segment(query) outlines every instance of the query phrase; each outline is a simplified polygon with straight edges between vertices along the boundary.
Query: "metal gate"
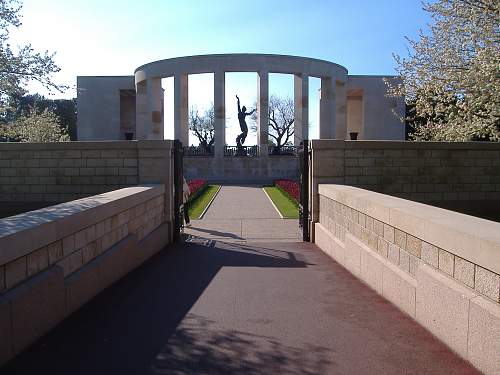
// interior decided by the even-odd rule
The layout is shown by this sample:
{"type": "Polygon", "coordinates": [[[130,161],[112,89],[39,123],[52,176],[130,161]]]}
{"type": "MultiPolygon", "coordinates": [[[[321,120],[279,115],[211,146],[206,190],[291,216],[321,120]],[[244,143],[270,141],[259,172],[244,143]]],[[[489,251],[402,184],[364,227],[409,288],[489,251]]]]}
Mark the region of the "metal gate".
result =
{"type": "Polygon", "coordinates": [[[178,241],[181,237],[181,233],[183,228],[183,159],[183,150],[182,143],[178,140],[174,140],[173,150],[172,151],[174,172],[173,176],[174,182],[174,225],[173,238],[174,242],[178,241]]]}
{"type": "Polygon", "coordinates": [[[300,186],[299,218],[299,226],[302,230],[303,236],[303,241],[310,242],[309,223],[310,218],[309,207],[309,162],[310,158],[307,140],[303,140],[300,145],[299,154],[299,158],[300,178],[299,182],[300,186]]]}

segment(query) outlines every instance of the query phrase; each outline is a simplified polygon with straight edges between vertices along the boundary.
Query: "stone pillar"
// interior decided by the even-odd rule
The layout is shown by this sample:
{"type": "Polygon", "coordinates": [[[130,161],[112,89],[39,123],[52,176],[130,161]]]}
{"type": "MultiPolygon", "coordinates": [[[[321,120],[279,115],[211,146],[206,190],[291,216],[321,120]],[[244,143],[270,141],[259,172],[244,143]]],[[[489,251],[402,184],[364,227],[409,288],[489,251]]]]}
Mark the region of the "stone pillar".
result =
{"type": "Polygon", "coordinates": [[[149,121],[149,126],[148,133],[145,139],[164,139],[163,118],[163,90],[161,84],[161,78],[153,78],[148,80],[147,91],[147,97],[149,109],[148,119],[149,121]]]}
{"type": "Polygon", "coordinates": [[[174,139],[180,140],[183,146],[189,146],[189,133],[188,118],[189,114],[188,107],[188,74],[178,74],[174,76],[174,139]]]}
{"type": "Polygon", "coordinates": [[[136,86],[136,139],[164,139],[163,122],[163,90],[161,86],[161,78],[152,78],[139,82],[136,86]]]}
{"type": "Polygon", "coordinates": [[[147,117],[148,112],[147,91],[148,81],[144,80],[136,84],[136,132],[135,139],[147,139],[147,117]]]}
{"type": "Polygon", "coordinates": [[[214,135],[215,139],[214,143],[215,147],[215,157],[222,158],[224,154],[225,138],[225,71],[219,70],[214,72],[214,106],[215,124],[214,135]]]}
{"type": "Polygon", "coordinates": [[[308,114],[308,100],[309,88],[308,84],[309,78],[307,75],[294,75],[294,145],[299,146],[301,141],[308,138],[308,127],[309,123],[308,114]]]}
{"type": "Polygon", "coordinates": [[[319,127],[319,139],[334,139],[336,126],[335,121],[335,114],[336,110],[335,95],[333,84],[334,82],[332,77],[322,77],[321,80],[320,112],[319,127]]]}
{"type": "Polygon", "coordinates": [[[268,71],[258,71],[257,90],[257,143],[259,147],[261,157],[268,157],[268,142],[269,110],[268,106],[269,96],[269,75],[268,71]]]}
{"type": "Polygon", "coordinates": [[[344,140],[347,139],[347,96],[346,83],[341,81],[337,80],[335,90],[336,109],[335,122],[336,128],[335,139],[340,139],[344,140]]]}

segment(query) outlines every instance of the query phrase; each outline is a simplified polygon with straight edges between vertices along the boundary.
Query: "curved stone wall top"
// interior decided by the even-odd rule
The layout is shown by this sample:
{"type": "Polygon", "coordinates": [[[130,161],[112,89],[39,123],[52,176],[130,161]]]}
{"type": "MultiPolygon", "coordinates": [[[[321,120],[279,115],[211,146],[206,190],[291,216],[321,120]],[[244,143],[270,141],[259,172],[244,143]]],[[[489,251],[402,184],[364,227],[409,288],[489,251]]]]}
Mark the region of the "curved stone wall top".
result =
{"type": "Polygon", "coordinates": [[[142,65],[135,70],[135,80],[136,84],[144,80],[152,78],[163,78],[173,76],[179,74],[188,74],[211,73],[216,71],[233,72],[251,72],[266,71],[270,73],[303,74],[314,77],[335,77],[335,79],[347,80],[347,69],[341,65],[323,60],[295,56],[264,54],[215,54],[213,55],[205,55],[182,57],[161,60],[142,65]]]}

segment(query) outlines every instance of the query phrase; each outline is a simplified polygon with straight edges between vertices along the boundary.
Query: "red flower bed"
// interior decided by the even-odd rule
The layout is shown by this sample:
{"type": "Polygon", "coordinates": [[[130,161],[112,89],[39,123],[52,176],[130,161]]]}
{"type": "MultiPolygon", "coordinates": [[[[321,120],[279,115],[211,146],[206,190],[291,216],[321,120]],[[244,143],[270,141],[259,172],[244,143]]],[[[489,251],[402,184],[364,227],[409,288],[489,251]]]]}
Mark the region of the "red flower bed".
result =
{"type": "Polygon", "coordinates": [[[283,179],[275,181],[275,185],[283,190],[294,200],[298,203],[300,198],[300,188],[299,184],[295,181],[283,179]]]}
{"type": "Polygon", "coordinates": [[[203,179],[196,179],[188,181],[188,184],[190,192],[190,197],[194,195],[207,184],[207,180],[203,179]]]}

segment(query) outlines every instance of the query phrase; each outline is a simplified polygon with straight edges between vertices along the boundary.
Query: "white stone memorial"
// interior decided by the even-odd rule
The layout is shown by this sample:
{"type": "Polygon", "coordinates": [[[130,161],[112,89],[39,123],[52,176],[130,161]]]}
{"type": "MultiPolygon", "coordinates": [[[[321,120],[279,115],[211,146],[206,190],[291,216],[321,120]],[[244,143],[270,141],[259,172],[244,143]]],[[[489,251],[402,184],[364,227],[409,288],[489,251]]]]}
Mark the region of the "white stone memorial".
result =
{"type": "MultiPolygon", "coordinates": [[[[344,66],[327,61],[302,57],[261,54],[221,54],[184,57],[161,60],[142,65],[135,70],[134,76],[117,76],[103,77],[79,76],[77,81],[78,93],[78,140],[87,141],[129,139],[164,139],[162,78],[174,77],[174,92],[165,94],[174,96],[174,138],[188,146],[188,74],[214,73],[215,139],[215,157],[222,157],[225,144],[225,72],[257,72],[257,142],[259,148],[268,146],[268,113],[269,73],[294,74],[295,129],[294,144],[298,145],[302,139],[308,139],[309,109],[309,76],[321,79],[319,139],[349,139],[349,133],[358,132],[358,139],[381,140],[403,140],[405,135],[404,127],[397,116],[403,117],[405,108],[403,99],[387,98],[384,76],[352,76],[344,66]]],[[[266,157],[268,152],[260,152],[261,156],[266,157]]]]}

